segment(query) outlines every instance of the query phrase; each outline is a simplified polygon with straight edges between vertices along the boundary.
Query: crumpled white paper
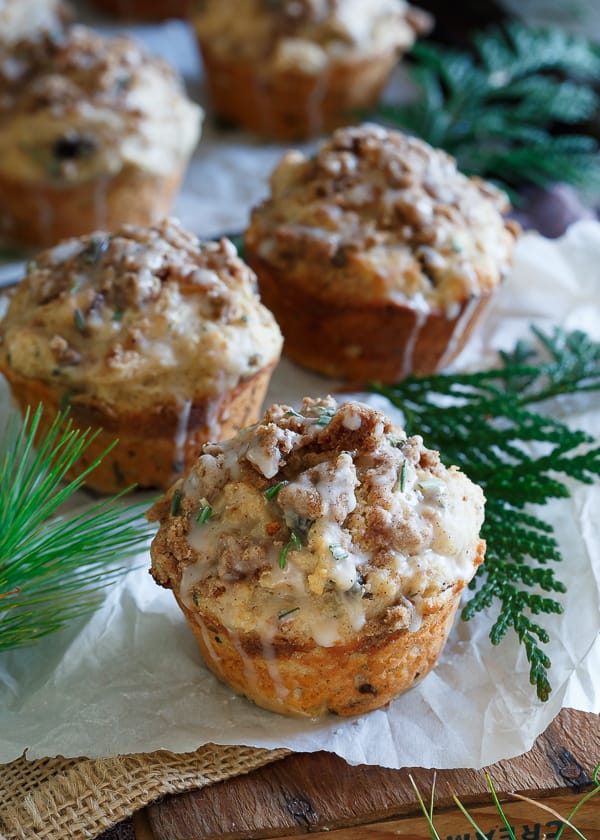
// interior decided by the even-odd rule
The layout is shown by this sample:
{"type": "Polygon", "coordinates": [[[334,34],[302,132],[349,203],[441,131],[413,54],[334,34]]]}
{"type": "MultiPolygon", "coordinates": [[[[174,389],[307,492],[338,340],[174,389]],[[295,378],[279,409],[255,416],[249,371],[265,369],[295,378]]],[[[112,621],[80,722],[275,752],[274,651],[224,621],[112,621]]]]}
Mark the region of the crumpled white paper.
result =
{"type": "MultiPolygon", "coordinates": [[[[458,620],[435,670],[422,683],[386,708],[355,719],[328,718],[317,722],[292,720],[259,709],[218,683],[202,663],[194,639],[170,592],[156,586],[148,573],[149,555],[142,552],[131,564],[138,567],[112,587],[102,607],[89,618],[39,642],[37,646],[0,655],[0,761],[10,761],[27,750],[27,756],[103,756],[164,748],[180,752],[192,750],[206,742],[288,748],[297,751],[331,750],[352,763],[370,763],[385,766],[478,767],[525,752],[563,706],[600,712],[600,486],[574,486],[572,498],[552,503],[542,512],[555,526],[564,560],[557,573],[568,584],[563,616],[541,617],[550,632],[551,678],[554,690],[548,703],[540,703],[528,681],[528,663],[512,635],[494,649],[487,638],[494,615],[484,613],[467,623],[458,620]]],[[[460,363],[467,366],[489,357],[492,347],[511,347],[515,339],[527,335],[529,322],[584,327],[600,339],[600,223],[574,225],[562,240],[548,241],[528,233],[518,245],[514,271],[460,363]]],[[[275,373],[267,400],[297,403],[302,396],[324,394],[334,384],[283,361],[275,373]]],[[[575,425],[600,433],[600,401],[597,396],[568,414],[575,425]]],[[[0,410],[8,410],[4,382],[0,410]]]]}
{"type": "MultiPolygon", "coordinates": [[[[487,637],[495,614],[480,614],[468,624],[458,620],[435,670],[422,683],[383,709],[355,719],[328,718],[314,722],[289,719],[259,709],[221,685],[203,665],[193,637],[170,592],[156,586],[148,573],[149,555],[145,551],[131,561],[132,571],[112,587],[98,612],[27,649],[0,654],[0,762],[7,762],[27,751],[27,756],[99,756],[165,749],[184,752],[209,742],[306,751],[331,750],[351,763],[445,768],[478,767],[525,752],[564,705],[591,712],[600,712],[600,486],[574,486],[572,498],[551,504],[542,512],[555,526],[564,560],[557,574],[568,584],[563,615],[540,618],[550,633],[551,679],[554,689],[549,702],[539,703],[528,680],[528,666],[522,649],[511,635],[495,649],[487,637]]],[[[549,241],[528,233],[518,244],[514,270],[457,366],[476,367],[493,361],[496,348],[511,348],[517,338],[528,336],[528,325],[579,327],[600,339],[600,223],[587,222],[574,225],[560,241],[549,241]]],[[[185,225],[202,236],[244,228],[250,207],[266,194],[266,177],[283,149],[256,144],[239,135],[220,136],[207,127],[175,210],[185,225]]],[[[338,383],[308,373],[283,360],[276,371],[266,400],[297,404],[304,395],[317,396],[333,390],[338,383]]],[[[576,426],[600,435],[600,399],[596,396],[557,407],[576,426]]],[[[0,420],[8,409],[7,387],[0,379],[0,420]]],[[[188,38],[176,23],[176,37],[188,38]]],[[[187,62],[191,53],[180,50],[187,62]]]]}

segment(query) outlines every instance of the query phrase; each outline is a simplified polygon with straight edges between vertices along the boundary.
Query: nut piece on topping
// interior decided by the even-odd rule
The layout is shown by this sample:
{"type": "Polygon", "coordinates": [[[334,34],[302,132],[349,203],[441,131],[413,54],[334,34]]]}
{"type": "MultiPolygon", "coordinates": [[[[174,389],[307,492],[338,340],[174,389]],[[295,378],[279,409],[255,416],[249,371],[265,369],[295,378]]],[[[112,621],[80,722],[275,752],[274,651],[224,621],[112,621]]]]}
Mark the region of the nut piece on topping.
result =
{"type": "Polygon", "coordinates": [[[148,518],[161,524],[151,547],[152,573],[158,584],[172,589],[210,669],[230,687],[268,709],[290,715],[357,714],[380,707],[410,687],[433,667],[449,633],[462,591],[483,559],[484,545],[478,536],[483,521],[484,493],[455,467],[446,468],[418,436],[409,438],[380,411],[359,402],[338,403],[330,397],[304,400],[299,412],[286,405],[272,405],[258,423],[225,442],[205,445],[195,464],[150,510],[148,518]]]}

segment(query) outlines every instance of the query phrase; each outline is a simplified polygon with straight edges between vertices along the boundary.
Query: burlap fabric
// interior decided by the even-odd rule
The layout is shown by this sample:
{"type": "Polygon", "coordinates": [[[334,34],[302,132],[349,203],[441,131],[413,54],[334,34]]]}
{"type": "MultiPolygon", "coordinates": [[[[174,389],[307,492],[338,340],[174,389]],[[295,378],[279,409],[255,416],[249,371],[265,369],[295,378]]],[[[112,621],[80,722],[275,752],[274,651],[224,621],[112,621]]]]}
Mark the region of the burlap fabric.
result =
{"type": "Polygon", "coordinates": [[[25,758],[0,766],[0,840],[66,840],[90,840],[161,796],[199,788],[249,772],[288,754],[287,750],[264,750],[247,747],[209,745],[184,755],[163,751],[151,753],[117,756],[109,759],[51,758],[30,761],[25,758]]]}

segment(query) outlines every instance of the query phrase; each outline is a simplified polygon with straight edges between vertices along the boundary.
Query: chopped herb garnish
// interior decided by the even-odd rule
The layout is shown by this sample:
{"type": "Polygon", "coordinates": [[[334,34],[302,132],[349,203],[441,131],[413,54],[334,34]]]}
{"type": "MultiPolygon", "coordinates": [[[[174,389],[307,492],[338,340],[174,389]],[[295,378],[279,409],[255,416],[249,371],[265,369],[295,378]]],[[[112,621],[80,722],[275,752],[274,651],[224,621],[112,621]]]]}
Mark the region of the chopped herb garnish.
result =
{"type": "Polygon", "coordinates": [[[295,608],[291,608],[284,610],[280,611],[278,614],[278,619],[280,620],[298,611],[299,611],[300,607],[293,607],[295,608]]]}
{"type": "Polygon", "coordinates": [[[74,322],[77,329],[81,332],[86,332],[86,321],[85,317],[83,313],[80,308],[75,308],[74,313],[74,322]]]}
{"type": "Polygon", "coordinates": [[[329,544],[329,549],[334,559],[338,562],[344,561],[348,557],[348,553],[338,544],[329,544]]]}
{"type": "Polygon", "coordinates": [[[263,494],[267,500],[271,500],[275,498],[281,489],[290,482],[283,480],[276,484],[266,489],[263,494]]]}
{"type": "Polygon", "coordinates": [[[406,485],[407,469],[408,464],[405,458],[402,465],[400,477],[400,491],[404,493],[406,485]]]}
{"type": "Polygon", "coordinates": [[[196,521],[200,524],[205,524],[212,516],[213,512],[212,507],[206,498],[203,497],[200,501],[201,501],[201,507],[196,517],[196,521]]]}
{"type": "Polygon", "coordinates": [[[182,494],[180,490],[175,490],[172,497],[171,501],[170,512],[172,516],[178,515],[180,511],[182,494]]]}
{"type": "Polygon", "coordinates": [[[406,460],[404,460],[400,469],[400,472],[396,481],[393,487],[393,492],[399,491],[404,492],[406,486],[407,470],[408,465],[406,460]]]}
{"type": "Polygon", "coordinates": [[[300,549],[302,545],[301,539],[295,529],[292,529],[289,541],[285,544],[280,553],[279,560],[279,566],[281,569],[285,568],[287,556],[291,549],[300,549]]]}
{"type": "Polygon", "coordinates": [[[294,416],[305,420],[304,415],[301,414],[294,409],[290,408],[285,412],[285,416],[294,416]]]}
{"type": "Polygon", "coordinates": [[[335,412],[335,408],[322,406],[316,406],[315,409],[318,415],[317,420],[318,425],[323,426],[328,425],[332,418],[335,412]]]}
{"type": "Polygon", "coordinates": [[[112,319],[114,322],[120,322],[122,319],[124,314],[123,310],[115,310],[113,314],[112,319]]]}
{"type": "Polygon", "coordinates": [[[85,262],[91,265],[98,263],[102,257],[107,251],[109,247],[110,241],[107,236],[96,236],[91,238],[88,244],[82,253],[82,257],[85,262]]]}
{"type": "Polygon", "coordinates": [[[407,441],[403,438],[399,438],[393,435],[388,435],[388,440],[391,446],[398,448],[401,448],[407,441]]]}

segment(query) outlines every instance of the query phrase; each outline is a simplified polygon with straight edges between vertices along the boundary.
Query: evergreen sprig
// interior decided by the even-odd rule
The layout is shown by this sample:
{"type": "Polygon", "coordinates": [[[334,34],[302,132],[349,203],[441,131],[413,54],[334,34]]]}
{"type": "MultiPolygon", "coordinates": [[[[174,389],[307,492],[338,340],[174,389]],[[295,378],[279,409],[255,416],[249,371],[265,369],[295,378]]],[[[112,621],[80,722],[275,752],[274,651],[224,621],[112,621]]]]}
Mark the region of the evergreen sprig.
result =
{"type": "Polygon", "coordinates": [[[122,493],[112,499],[100,501],[71,516],[61,515],[60,508],[82,487],[86,476],[100,463],[100,457],[72,481],[66,481],[66,476],[96,436],[88,432],[75,429],[66,412],[60,413],[47,431],[36,440],[42,414],[41,406],[33,414],[28,410],[23,421],[15,414],[9,415],[0,439],[0,651],[29,644],[92,610],[101,601],[104,588],[127,569],[114,566],[115,556],[122,560],[140,550],[150,537],[151,529],[143,516],[146,504],[121,505],[122,493]]]}
{"type": "Polygon", "coordinates": [[[512,352],[502,352],[500,367],[480,372],[413,376],[393,386],[372,385],[371,390],[383,395],[403,411],[407,434],[421,434],[427,446],[438,450],[445,464],[456,464],[484,490],[487,501],[482,535],[487,541],[486,560],[469,586],[476,591],[461,613],[466,620],[498,601],[500,610],[490,632],[491,643],[498,645],[511,627],[524,646],[530,666],[530,678],[540,699],[547,700],[551,690],[548,674],[551,662],[541,646],[549,642],[548,632],[534,620],[536,615],[562,613],[562,607],[553,595],[565,592],[565,587],[547,563],[562,560],[552,526],[529,507],[569,496],[565,477],[590,484],[600,476],[600,448],[586,432],[571,429],[563,421],[532,410],[530,406],[564,395],[600,390],[600,344],[581,331],[566,332],[557,328],[550,334],[533,327],[537,345],[520,341],[512,352]]]}
{"type": "Polygon", "coordinates": [[[562,180],[593,191],[600,189],[600,161],[596,139],[584,133],[571,133],[572,127],[590,120],[597,111],[599,98],[594,86],[600,79],[600,51],[597,47],[558,28],[532,29],[515,21],[501,27],[495,27],[473,38],[473,52],[461,52],[429,42],[417,43],[409,54],[410,70],[421,94],[406,104],[381,104],[376,116],[417,135],[436,147],[443,148],[456,158],[462,171],[494,180],[510,189],[530,183],[540,186],[562,180]]]}

